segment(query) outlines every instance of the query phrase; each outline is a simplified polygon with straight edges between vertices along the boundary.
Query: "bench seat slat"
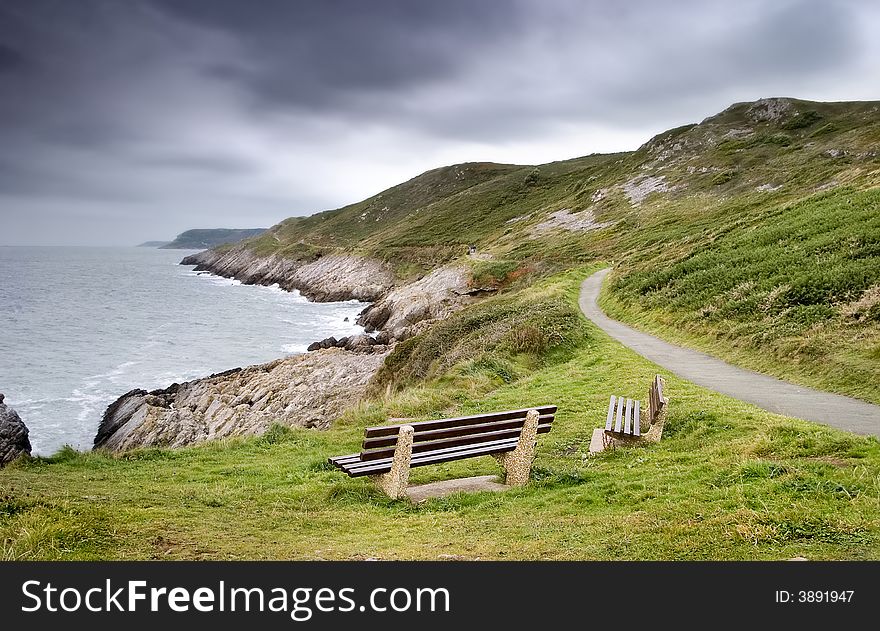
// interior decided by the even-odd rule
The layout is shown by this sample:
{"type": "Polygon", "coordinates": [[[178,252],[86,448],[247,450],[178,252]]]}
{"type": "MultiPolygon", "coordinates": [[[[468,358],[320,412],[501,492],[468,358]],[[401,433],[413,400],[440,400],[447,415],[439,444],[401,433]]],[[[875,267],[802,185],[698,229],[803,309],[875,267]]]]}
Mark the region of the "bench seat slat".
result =
{"type": "Polygon", "coordinates": [[[353,460],[360,460],[360,453],[353,453],[355,454],[350,454],[328,458],[328,462],[337,465],[341,463],[353,460]]]}
{"type": "Polygon", "coordinates": [[[427,431],[450,428],[475,424],[482,422],[493,422],[521,418],[525,418],[529,410],[536,409],[542,415],[555,414],[558,406],[541,406],[535,408],[483,414],[461,417],[417,422],[386,426],[376,426],[365,429],[365,438],[369,438],[396,435],[402,425],[411,425],[416,433],[427,431]]]}
{"type": "Polygon", "coordinates": [[[619,397],[616,401],[615,411],[616,413],[616,421],[613,428],[609,428],[609,423],[606,421],[606,432],[625,435],[636,436],[641,436],[641,401],[619,397]]]}
{"type": "MultiPolygon", "coordinates": [[[[459,437],[478,434],[482,434],[497,430],[522,429],[526,417],[492,422],[478,423],[466,426],[415,432],[413,437],[414,443],[427,442],[442,439],[459,437]]],[[[397,440],[398,433],[391,435],[364,439],[362,446],[362,452],[383,447],[395,447],[397,440]]],[[[539,424],[543,425],[554,422],[554,414],[539,415],[539,424]]]]}
{"type": "Polygon", "coordinates": [[[605,432],[625,436],[640,437],[647,434],[667,405],[667,401],[663,395],[663,381],[660,375],[656,375],[652,380],[648,391],[644,411],[641,401],[634,399],[625,399],[620,396],[611,396],[611,401],[606,419],[605,432]],[[643,411],[647,414],[642,418],[643,411]]]}
{"type": "MultiPolygon", "coordinates": [[[[505,452],[514,450],[518,443],[518,439],[508,439],[494,443],[488,443],[478,446],[469,446],[462,448],[454,448],[421,454],[417,457],[413,457],[410,464],[410,468],[435,464],[467,458],[505,452]]],[[[351,477],[358,477],[366,475],[374,475],[390,471],[392,461],[388,460],[369,461],[359,466],[340,467],[351,477]]]]}
{"type": "MultiPolygon", "coordinates": [[[[478,434],[425,442],[413,443],[412,454],[422,453],[448,447],[473,445],[477,446],[481,444],[509,438],[518,438],[521,432],[521,427],[478,434]]],[[[361,460],[366,461],[376,460],[393,456],[396,447],[388,447],[380,449],[365,450],[360,453],[361,460]]],[[[551,425],[547,423],[538,426],[537,433],[542,434],[550,431],[551,425]]]]}
{"type": "Polygon", "coordinates": [[[616,423],[613,431],[618,433],[621,431],[622,423],[622,414],[625,401],[623,397],[619,396],[617,400],[616,423]]]}
{"type": "MultiPolygon", "coordinates": [[[[481,448],[485,446],[491,447],[497,445],[505,444],[510,442],[517,443],[519,439],[503,439],[485,443],[482,445],[471,445],[448,447],[418,454],[414,454],[411,459],[411,462],[419,461],[436,455],[451,454],[464,454],[481,448]]],[[[393,460],[393,456],[377,460],[366,461],[360,460],[360,454],[354,454],[355,459],[337,464],[337,466],[347,472],[362,468],[369,468],[384,465],[390,465],[393,460]]]]}
{"type": "Polygon", "coordinates": [[[556,406],[542,406],[529,408],[446,419],[373,427],[365,429],[361,452],[328,458],[328,462],[352,477],[368,476],[387,473],[392,469],[398,438],[402,427],[409,426],[413,429],[410,468],[494,454],[500,454],[516,450],[521,440],[522,432],[529,414],[533,410],[538,412],[536,433],[541,434],[549,432],[555,419],[556,406]]]}
{"type": "Polygon", "coordinates": [[[605,429],[607,431],[611,431],[613,425],[615,405],[616,401],[616,396],[611,395],[607,414],[605,429]]]}

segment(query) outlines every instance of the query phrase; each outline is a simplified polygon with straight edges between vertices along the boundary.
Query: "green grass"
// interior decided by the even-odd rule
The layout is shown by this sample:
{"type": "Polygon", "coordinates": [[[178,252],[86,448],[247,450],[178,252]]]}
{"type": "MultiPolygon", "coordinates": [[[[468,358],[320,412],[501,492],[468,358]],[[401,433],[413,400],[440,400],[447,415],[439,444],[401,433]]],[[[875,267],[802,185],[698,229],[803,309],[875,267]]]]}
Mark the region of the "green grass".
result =
{"type": "Polygon", "coordinates": [[[510,383],[535,370],[568,359],[583,339],[584,333],[577,305],[571,302],[560,287],[570,279],[568,274],[564,280],[547,280],[516,291],[495,296],[451,315],[422,334],[397,345],[374,378],[372,386],[375,392],[398,390],[436,379],[451,379],[459,374],[465,382],[474,384],[486,379],[491,382],[510,383]]]}
{"type": "Polygon", "coordinates": [[[621,267],[601,303],[609,314],[671,339],[691,345],[761,371],[880,403],[880,189],[863,190],[840,189],[810,197],[797,203],[770,208],[707,240],[663,265],[649,259],[621,267]]]}
{"type": "MultiPolygon", "coordinates": [[[[146,449],[115,457],[67,450],[52,458],[18,462],[0,471],[0,554],[7,559],[365,559],[783,559],[801,555],[811,559],[880,559],[880,442],[774,415],[665,374],[671,412],[662,441],[651,447],[623,449],[586,459],[591,430],[602,423],[610,392],[642,396],[656,367],[611,340],[580,317],[571,323],[564,350],[532,347],[521,365],[533,364],[509,382],[487,371],[474,378],[467,357],[418,383],[359,406],[328,431],[276,428],[262,437],[177,450],[146,449]],[[428,417],[513,408],[547,403],[560,405],[553,431],[541,437],[530,486],[498,494],[458,495],[417,505],[387,499],[363,479],[350,479],[325,464],[327,457],[357,450],[364,427],[390,417],[428,417]]],[[[413,469],[413,482],[498,472],[493,460],[486,458],[413,469]]],[[[578,284],[591,269],[581,268],[539,284],[542,300],[575,309],[578,284]]],[[[476,330],[490,331],[497,318],[476,330]]],[[[515,362],[518,353],[502,353],[515,362]]]]}

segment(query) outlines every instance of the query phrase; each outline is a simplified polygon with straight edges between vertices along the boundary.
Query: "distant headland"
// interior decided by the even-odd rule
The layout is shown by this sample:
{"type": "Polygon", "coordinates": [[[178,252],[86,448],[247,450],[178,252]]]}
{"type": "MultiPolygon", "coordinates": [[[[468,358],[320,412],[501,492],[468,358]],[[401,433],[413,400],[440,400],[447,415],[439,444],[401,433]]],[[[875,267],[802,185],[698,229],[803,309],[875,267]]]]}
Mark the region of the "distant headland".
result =
{"type": "Polygon", "coordinates": [[[137,247],[148,247],[166,249],[206,249],[215,247],[220,245],[236,243],[245,239],[259,235],[266,231],[266,228],[239,229],[216,228],[218,229],[193,229],[180,233],[173,241],[147,241],[138,245],[137,247]]]}

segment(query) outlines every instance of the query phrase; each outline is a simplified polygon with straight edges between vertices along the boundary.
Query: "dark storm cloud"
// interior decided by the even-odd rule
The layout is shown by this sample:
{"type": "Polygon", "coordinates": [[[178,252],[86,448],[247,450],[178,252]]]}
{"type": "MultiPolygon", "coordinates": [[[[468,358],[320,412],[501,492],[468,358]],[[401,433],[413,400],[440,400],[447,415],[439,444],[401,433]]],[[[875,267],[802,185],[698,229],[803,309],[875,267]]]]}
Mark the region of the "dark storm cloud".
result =
{"type": "Polygon", "coordinates": [[[25,63],[24,58],[18,51],[11,47],[0,43],[0,73],[11,72],[20,69],[25,63]]]}
{"type": "Polygon", "coordinates": [[[163,153],[158,155],[142,157],[138,160],[144,165],[170,169],[180,169],[221,175],[238,174],[245,174],[259,168],[250,161],[230,156],[215,156],[163,153]]]}
{"type": "Polygon", "coordinates": [[[683,100],[712,93],[718,85],[732,91],[743,84],[771,86],[779,76],[798,77],[833,70],[855,55],[859,46],[853,12],[844,4],[799,0],[769,4],[759,10],[745,2],[716,7],[723,34],[702,24],[706,2],[532,2],[512,0],[485,2],[342,1],[305,3],[271,0],[256,8],[235,0],[153,0],[157,6],[202,27],[220,29],[241,44],[244,56],[210,65],[203,72],[227,82],[254,99],[255,110],[330,113],[413,128],[422,133],[445,138],[489,141],[539,134],[551,125],[590,118],[623,124],[644,119],[644,99],[651,99],[653,115],[672,114],[683,100]],[[518,84],[492,89],[499,77],[519,77],[518,84]],[[570,85],[565,99],[548,97],[560,85],[570,85]],[[532,55],[528,44],[536,38],[541,50],[532,55]],[[422,89],[430,100],[411,98],[422,89]],[[614,33],[624,23],[631,31],[614,33]]]}
{"type": "Polygon", "coordinates": [[[414,2],[410,0],[295,2],[283,0],[265,0],[256,5],[235,0],[154,0],[158,5],[199,25],[221,29],[241,42],[251,58],[240,64],[232,60],[211,66],[209,70],[214,76],[245,84],[269,103],[317,108],[336,107],[344,97],[363,92],[387,92],[453,76],[472,54],[499,38],[509,36],[522,27],[522,12],[509,2],[474,2],[470,0],[446,0],[442,2],[414,2]]]}
{"type": "Polygon", "coordinates": [[[259,0],[0,0],[0,243],[25,239],[30,225],[57,226],[57,240],[80,239],[74,217],[118,218],[103,234],[131,241],[168,237],[185,228],[212,225],[267,225],[291,214],[310,212],[356,200],[440,163],[479,159],[533,162],[633,147],[652,133],[707,116],[736,101],[782,94],[807,98],[875,98],[878,93],[878,12],[874,4],[856,0],[763,2],[531,0],[370,0],[259,0]]]}

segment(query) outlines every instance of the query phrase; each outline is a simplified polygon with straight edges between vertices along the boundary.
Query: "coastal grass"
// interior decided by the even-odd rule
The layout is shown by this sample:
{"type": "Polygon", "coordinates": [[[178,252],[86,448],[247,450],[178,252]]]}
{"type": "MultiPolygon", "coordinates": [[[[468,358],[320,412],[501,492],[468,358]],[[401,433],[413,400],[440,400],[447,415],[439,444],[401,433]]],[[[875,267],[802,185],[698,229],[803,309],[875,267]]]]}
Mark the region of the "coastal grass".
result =
{"type": "Polygon", "coordinates": [[[621,264],[600,300],[607,314],[677,342],[711,353],[747,367],[818,388],[851,395],[880,404],[880,189],[839,188],[792,203],[761,208],[758,212],[739,214],[735,223],[726,229],[716,226],[716,232],[681,252],[672,249],[664,261],[656,256],[646,256],[621,264]]]}
{"type": "MultiPolygon", "coordinates": [[[[515,353],[502,345],[494,351],[520,367],[511,380],[492,370],[476,370],[467,358],[400,388],[393,387],[351,411],[328,431],[275,427],[262,437],[223,441],[179,450],[143,449],[116,456],[65,449],[53,457],[17,461],[0,472],[0,558],[10,559],[783,559],[799,556],[815,559],[880,559],[880,441],[772,414],[674,377],[612,340],[580,316],[574,317],[563,353],[549,349],[515,353]],[[327,457],[359,450],[363,427],[394,418],[431,418],[554,403],[560,407],[553,431],[540,437],[530,485],[502,493],[460,494],[415,505],[386,498],[365,479],[350,479],[327,464],[327,457]],[[592,429],[602,425],[610,393],[644,397],[651,377],[658,372],[666,378],[671,413],[661,443],[586,456],[592,429]]],[[[492,458],[484,458],[413,469],[413,483],[499,472],[492,458]]],[[[596,268],[581,268],[542,282],[537,289],[549,301],[561,300],[575,310],[580,280],[596,268]]]]}

